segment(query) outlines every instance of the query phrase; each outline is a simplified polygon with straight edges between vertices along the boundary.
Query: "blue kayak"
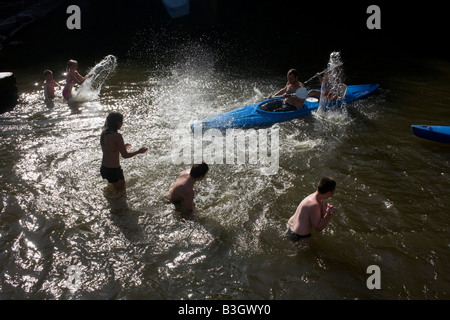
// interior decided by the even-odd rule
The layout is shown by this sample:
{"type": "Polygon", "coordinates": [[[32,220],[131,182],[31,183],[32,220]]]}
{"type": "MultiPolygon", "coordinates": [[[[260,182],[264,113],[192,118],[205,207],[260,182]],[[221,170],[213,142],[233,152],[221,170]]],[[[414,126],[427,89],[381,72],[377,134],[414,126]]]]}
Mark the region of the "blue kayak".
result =
{"type": "MultiPolygon", "coordinates": [[[[230,128],[254,128],[269,127],[277,123],[287,121],[304,116],[308,115],[319,108],[319,101],[315,98],[308,98],[305,102],[303,108],[292,111],[285,111],[277,112],[264,110],[260,108],[270,103],[274,103],[277,99],[281,105],[282,98],[278,97],[249,105],[207,118],[201,121],[191,124],[191,129],[193,132],[196,127],[201,126],[202,130],[215,128],[220,130],[224,130],[230,128]]],[[[348,85],[344,101],[346,103],[350,103],[356,100],[362,99],[373,93],[379,88],[379,84],[365,84],[361,85],[348,85]]]]}
{"type": "Polygon", "coordinates": [[[438,142],[449,143],[450,143],[450,126],[444,126],[424,125],[412,125],[411,127],[413,132],[416,136],[421,138],[438,142]]]}

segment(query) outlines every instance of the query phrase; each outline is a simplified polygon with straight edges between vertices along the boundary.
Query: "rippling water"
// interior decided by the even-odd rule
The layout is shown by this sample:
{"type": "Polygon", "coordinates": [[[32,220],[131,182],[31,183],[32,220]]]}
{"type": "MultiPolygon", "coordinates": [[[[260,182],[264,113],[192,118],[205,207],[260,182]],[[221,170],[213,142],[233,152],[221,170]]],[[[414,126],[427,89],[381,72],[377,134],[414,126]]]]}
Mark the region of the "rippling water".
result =
{"type": "MultiPolygon", "coordinates": [[[[116,73],[107,78],[99,96],[71,107],[59,97],[51,107],[44,104],[41,89],[33,85],[33,77],[22,79],[20,101],[14,110],[0,115],[0,293],[0,298],[65,299],[324,299],[441,299],[450,297],[448,263],[450,252],[449,222],[449,146],[414,138],[410,124],[450,124],[448,87],[450,64],[440,61],[424,61],[415,71],[401,70],[388,74],[378,71],[358,77],[358,62],[346,61],[348,83],[381,83],[380,93],[341,110],[317,114],[273,126],[280,130],[279,174],[264,176],[256,165],[211,165],[207,179],[196,184],[195,211],[191,217],[182,216],[164,197],[180,170],[188,168],[189,164],[175,165],[171,159],[174,146],[173,136],[190,135],[189,124],[214,114],[259,101],[258,90],[267,95],[285,85],[285,71],[231,65],[224,62],[220,50],[200,41],[187,44],[176,54],[169,50],[163,64],[150,65],[119,57],[116,73]],[[329,201],[339,209],[324,232],[314,234],[309,243],[293,244],[284,237],[285,224],[303,198],[314,190],[317,182],[325,174],[337,179],[337,192],[329,201]],[[114,191],[99,175],[101,152],[99,138],[106,116],[112,109],[124,113],[123,137],[132,147],[149,146],[148,153],[121,161],[127,183],[127,191],[114,191]],[[369,265],[379,265],[381,272],[381,290],[369,290],[366,285],[369,265]],[[79,268],[81,286],[76,290],[69,290],[67,269],[71,264],[79,268]]],[[[313,71],[324,69],[322,64],[312,65],[298,66],[313,71]]]]}

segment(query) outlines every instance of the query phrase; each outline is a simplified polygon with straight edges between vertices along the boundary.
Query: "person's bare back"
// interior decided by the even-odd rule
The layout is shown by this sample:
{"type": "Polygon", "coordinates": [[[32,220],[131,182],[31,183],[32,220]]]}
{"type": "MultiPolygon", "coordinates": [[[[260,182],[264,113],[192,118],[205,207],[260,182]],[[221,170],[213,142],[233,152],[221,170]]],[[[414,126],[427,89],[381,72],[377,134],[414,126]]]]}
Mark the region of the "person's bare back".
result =
{"type": "Polygon", "coordinates": [[[119,146],[123,143],[123,139],[121,134],[117,132],[114,132],[109,134],[105,134],[102,140],[101,147],[103,152],[102,163],[103,166],[111,168],[116,168],[120,166],[119,154],[119,146]]]}
{"type": "Polygon", "coordinates": [[[296,210],[295,214],[289,219],[288,224],[293,232],[301,236],[305,236],[311,234],[312,227],[311,225],[310,216],[314,215],[319,210],[320,212],[320,206],[315,198],[315,192],[305,198],[299,205],[296,210]]]}
{"type": "Polygon", "coordinates": [[[206,163],[196,164],[189,170],[182,171],[175,182],[170,188],[167,196],[169,200],[174,203],[182,202],[184,205],[184,210],[189,213],[193,211],[193,205],[194,193],[193,189],[195,182],[202,180],[205,176],[209,169],[206,163]]]}
{"type": "Polygon", "coordinates": [[[177,179],[174,184],[170,187],[169,191],[168,198],[171,202],[184,202],[185,208],[187,210],[192,210],[192,205],[194,196],[193,187],[195,180],[190,176],[189,169],[180,173],[177,179]]]}

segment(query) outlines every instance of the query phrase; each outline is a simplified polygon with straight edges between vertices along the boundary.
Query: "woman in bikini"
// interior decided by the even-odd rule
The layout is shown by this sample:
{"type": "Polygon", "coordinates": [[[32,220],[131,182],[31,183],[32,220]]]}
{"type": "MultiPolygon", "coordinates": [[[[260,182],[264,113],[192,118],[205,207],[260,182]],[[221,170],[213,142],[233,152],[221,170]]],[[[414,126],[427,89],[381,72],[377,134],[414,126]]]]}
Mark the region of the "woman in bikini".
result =
{"type": "Polygon", "coordinates": [[[123,115],[118,112],[111,112],[107,117],[103,130],[101,134],[100,142],[103,153],[102,163],[101,165],[100,172],[103,179],[107,179],[116,189],[122,189],[125,185],[125,179],[120,164],[119,154],[121,154],[123,158],[130,158],[136,156],[134,155],[145,153],[148,149],[147,147],[143,147],[136,151],[132,152],[126,150],[132,146],[129,144],[125,144],[122,135],[117,131],[121,129],[123,122],[123,115]]]}

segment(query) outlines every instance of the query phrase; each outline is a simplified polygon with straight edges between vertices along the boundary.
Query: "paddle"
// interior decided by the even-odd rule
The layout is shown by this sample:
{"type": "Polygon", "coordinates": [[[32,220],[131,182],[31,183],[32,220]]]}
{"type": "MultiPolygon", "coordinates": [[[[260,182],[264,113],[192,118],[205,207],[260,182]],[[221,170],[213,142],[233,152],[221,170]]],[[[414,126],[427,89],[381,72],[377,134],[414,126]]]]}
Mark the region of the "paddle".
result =
{"type": "Polygon", "coordinates": [[[342,82],[339,86],[340,91],[340,95],[341,99],[344,99],[346,95],[347,91],[347,85],[346,85],[343,83],[342,82]]]}
{"type": "Polygon", "coordinates": [[[304,84],[305,84],[309,82],[314,79],[320,75],[324,74],[327,70],[327,69],[323,70],[322,72],[318,73],[304,82],[304,84]]]}
{"type": "Polygon", "coordinates": [[[340,62],[334,63],[336,64],[330,67],[332,68],[328,67],[324,70],[323,71],[318,73],[310,78],[303,83],[305,84],[309,82],[320,75],[324,74],[325,73],[329,70],[331,71],[331,70],[336,68],[342,66],[343,63],[339,61],[340,62]]]}
{"type": "MultiPolygon", "coordinates": [[[[294,94],[285,94],[285,96],[295,96],[299,98],[300,99],[306,99],[307,95],[307,89],[305,88],[298,88],[294,94]]],[[[273,96],[272,98],[284,97],[282,95],[280,96],[273,96]]]]}

